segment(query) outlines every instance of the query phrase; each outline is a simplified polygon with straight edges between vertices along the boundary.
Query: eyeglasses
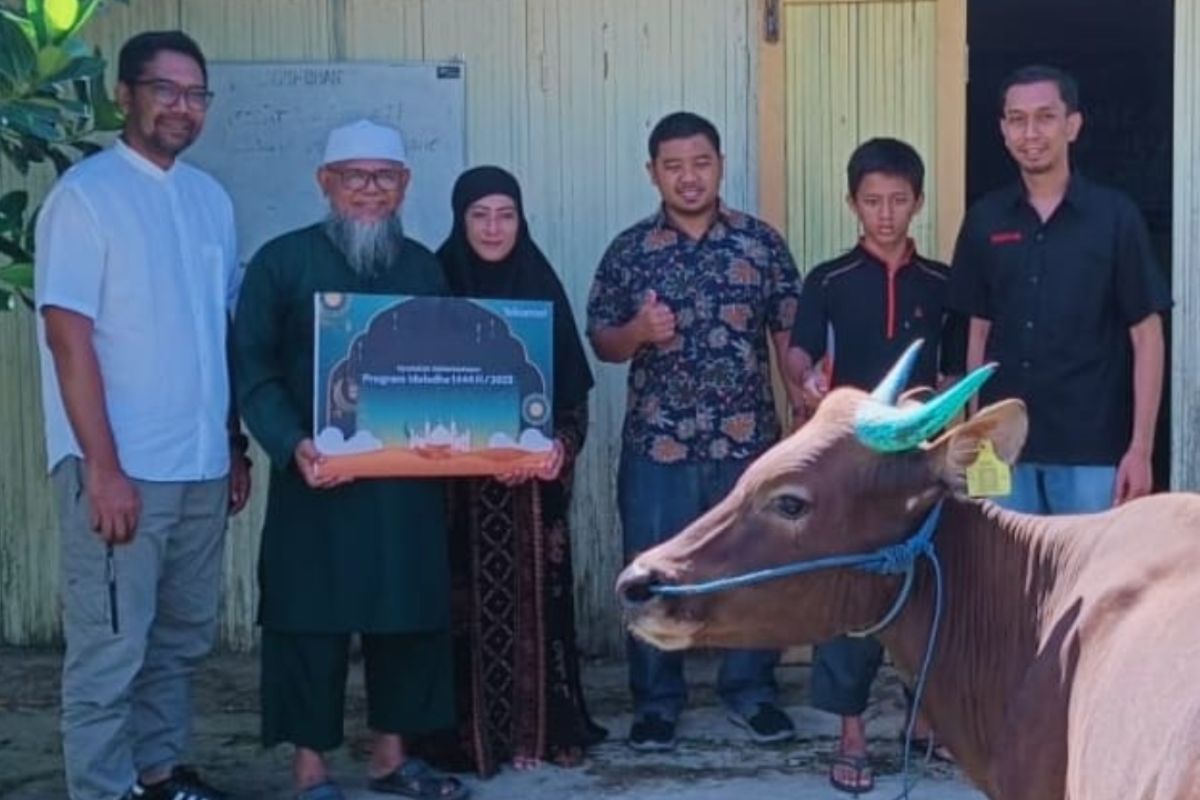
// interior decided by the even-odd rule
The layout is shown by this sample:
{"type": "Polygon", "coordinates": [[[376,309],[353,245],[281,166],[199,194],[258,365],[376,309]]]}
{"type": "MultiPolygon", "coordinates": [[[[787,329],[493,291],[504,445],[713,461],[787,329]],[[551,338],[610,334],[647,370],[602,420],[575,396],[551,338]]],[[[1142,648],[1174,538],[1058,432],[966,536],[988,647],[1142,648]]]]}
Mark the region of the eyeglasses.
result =
{"type": "Polygon", "coordinates": [[[163,79],[147,79],[135,81],[135,85],[148,86],[156,103],[167,107],[174,106],[182,96],[187,107],[194,111],[202,111],[208,108],[214,96],[213,92],[204,87],[185,87],[171,81],[163,79]]]}
{"type": "Polygon", "coordinates": [[[384,169],[372,171],[351,168],[331,170],[339,177],[342,188],[352,191],[360,191],[365,189],[372,181],[379,190],[387,192],[397,191],[401,186],[404,178],[404,170],[398,169],[384,169]]]}

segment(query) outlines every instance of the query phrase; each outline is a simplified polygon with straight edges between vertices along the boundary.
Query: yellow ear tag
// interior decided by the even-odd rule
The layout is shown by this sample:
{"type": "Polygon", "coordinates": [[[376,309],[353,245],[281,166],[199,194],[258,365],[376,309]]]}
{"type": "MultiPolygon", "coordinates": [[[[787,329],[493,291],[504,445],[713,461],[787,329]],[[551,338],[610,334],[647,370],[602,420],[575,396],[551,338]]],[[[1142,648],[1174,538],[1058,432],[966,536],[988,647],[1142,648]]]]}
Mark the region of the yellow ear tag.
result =
{"type": "Polygon", "coordinates": [[[1011,471],[1009,465],[999,458],[995,451],[993,442],[985,438],[981,443],[979,452],[974,462],[966,468],[967,488],[969,497],[989,497],[1006,496],[1012,493],[1011,471]]]}

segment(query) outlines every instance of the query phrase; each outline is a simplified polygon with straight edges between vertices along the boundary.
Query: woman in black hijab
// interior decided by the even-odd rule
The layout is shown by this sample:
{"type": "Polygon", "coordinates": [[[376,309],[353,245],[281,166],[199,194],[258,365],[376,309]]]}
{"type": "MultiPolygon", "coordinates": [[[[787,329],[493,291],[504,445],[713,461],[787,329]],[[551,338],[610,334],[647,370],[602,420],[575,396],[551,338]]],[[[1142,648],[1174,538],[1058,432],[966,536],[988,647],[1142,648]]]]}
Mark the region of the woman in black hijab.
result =
{"type": "Polygon", "coordinates": [[[553,269],[529,235],[519,186],[513,175],[496,167],[477,167],[462,174],[453,188],[454,227],[437,255],[457,296],[550,301],[553,305],[553,417],[556,447],[551,462],[539,472],[517,472],[494,479],[463,479],[451,491],[451,556],[458,715],[457,766],[470,766],[483,776],[491,775],[504,760],[526,770],[548,760],[565,766],[579,763],[587,746],[603,739],[606,732],[589,719],[581,691],[576,644],[568,514],[573,467],[586,433],[588,396],[593,379],[566,294],[553,269]]]}

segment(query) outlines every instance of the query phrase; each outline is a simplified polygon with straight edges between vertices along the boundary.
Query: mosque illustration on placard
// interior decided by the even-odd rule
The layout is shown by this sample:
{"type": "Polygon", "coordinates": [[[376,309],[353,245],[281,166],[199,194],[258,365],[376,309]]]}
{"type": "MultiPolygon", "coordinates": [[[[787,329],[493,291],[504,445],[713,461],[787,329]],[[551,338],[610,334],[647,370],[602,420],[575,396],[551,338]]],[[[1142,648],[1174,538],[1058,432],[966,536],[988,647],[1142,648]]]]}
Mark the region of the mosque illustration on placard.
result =
{"type": "Polygon", "coordinates": [[[330,474],[360,477],[490,475],[543,464],[552,450],[553,306],[547,302],[487,299],[417,297],[319,292],[315,297],[314,440],[330,474]]]}

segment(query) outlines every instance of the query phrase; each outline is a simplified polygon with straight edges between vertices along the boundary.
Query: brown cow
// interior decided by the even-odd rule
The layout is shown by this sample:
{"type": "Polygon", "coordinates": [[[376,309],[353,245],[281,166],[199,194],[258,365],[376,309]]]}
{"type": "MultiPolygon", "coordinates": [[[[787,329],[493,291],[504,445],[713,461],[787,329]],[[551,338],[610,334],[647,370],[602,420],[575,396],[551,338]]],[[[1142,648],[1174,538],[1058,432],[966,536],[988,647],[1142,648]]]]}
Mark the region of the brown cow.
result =
{"type": "MultiPolygon", "coordinates": [[[[656,587],[702,582],[804,560],[872,551],[903,540],[915,531],[936,502],[944,502],[933,542],[944,573],[945,602],[924,709],[972,781],[994,800],[1200,800],[1200,496],[1180,494],[1157,495],[1100,515],[1044,518],[1011,513],[961,496],[965,470],[986,437],[1011,464],[1025,441],[1026,409],[1016,400],[992,405],[929,445],[920,442],[966,402],[962,392],[950,402],[896,409],[893,394],[842,389],[830,394],[811,422],[755,462],[726,499],[673,539],[642,554],[623,572],[617,585],[633,632],[665,650],[697,647],[781,647],[822,641],[878,622],[895,603],[903,580],[847,569],[816,572],[700,596],[663,596],[656,587]]],[[[934,606],[933,571],[922,561],[909,601],[880,637],[903,670],[915,675],[928,641],[934,606]]]]}

